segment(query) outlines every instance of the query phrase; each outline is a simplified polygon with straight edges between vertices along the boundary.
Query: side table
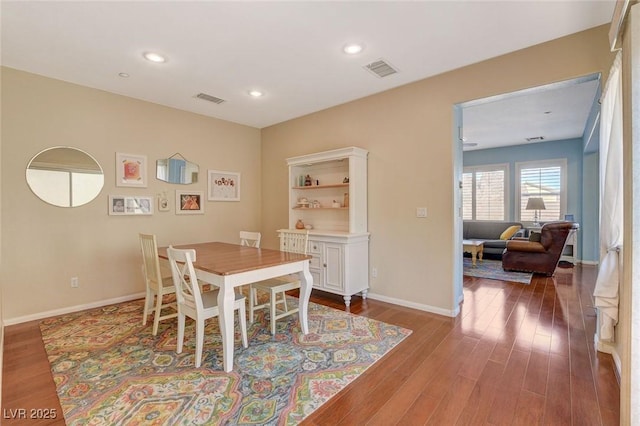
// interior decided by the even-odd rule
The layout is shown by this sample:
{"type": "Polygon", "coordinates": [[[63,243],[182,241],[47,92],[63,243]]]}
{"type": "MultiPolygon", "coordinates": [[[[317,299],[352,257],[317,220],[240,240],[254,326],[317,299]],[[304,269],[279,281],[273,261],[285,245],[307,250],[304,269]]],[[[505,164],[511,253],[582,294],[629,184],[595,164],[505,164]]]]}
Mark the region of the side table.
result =
{"type": "Polygon", "coordinates": [[[476,256],[481,262],[483,257],[483,240],[463,240],[463,252],[470,253],[472,260],[472,265],[476,267],[476,256]]]}

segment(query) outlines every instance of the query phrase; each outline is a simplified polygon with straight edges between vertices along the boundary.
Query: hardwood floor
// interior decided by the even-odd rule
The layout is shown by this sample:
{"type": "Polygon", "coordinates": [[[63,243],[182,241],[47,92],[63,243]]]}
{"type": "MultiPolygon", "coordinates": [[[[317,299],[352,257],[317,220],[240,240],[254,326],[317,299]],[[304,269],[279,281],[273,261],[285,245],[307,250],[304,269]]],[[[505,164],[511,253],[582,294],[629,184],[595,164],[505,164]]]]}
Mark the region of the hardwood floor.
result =
{"type": "MultiPolygon", "coordinates": [[[[413,329],[412,335],[304,421],[305,425],[534,425],[619,425],[619,388],[611,356],[598,353],[594,350],[595,313],[591,303],[596,274],[596,267],[578,266],[570,269],[558,269],[554,277],[535,276],[529,286],[492,280],[464,277],[464,301],[458,318],[449,318],[373,300],[353,299],[350,312],[413,329]]],[[[38,327],[38,321],[6,327],[4,354],[2,424],[64,424],[38,327]],[[53,420],[10,420],[10,414],[21,408],[34,408],[57,409],[58,417],[53,420]]],[[[343,298],[313,291],[312,301],[344,310],[343,298]]]]}

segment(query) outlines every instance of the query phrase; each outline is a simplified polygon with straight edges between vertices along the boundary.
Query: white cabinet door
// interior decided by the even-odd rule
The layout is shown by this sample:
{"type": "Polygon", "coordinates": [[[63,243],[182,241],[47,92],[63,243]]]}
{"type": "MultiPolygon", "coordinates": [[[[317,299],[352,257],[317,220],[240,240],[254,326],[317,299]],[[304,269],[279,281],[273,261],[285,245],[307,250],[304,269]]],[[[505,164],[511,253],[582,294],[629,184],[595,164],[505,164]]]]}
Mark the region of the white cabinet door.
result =
{"type": "Polygon", "coordinates": [[[327,290],[342,291],[344,288],[344,272],[343,261],[344,257],[343,252],[343,244],[325,243],[323,252],[324,270],[324,286],[327,290]]]}
{"type": "Polygon", "coordinates": [[[313,288],[319,290],[344,296],[345,306],[350,306],[350,301],[353,295],[361,293],[363,298],[366,298],[369,285],[368,258],[368,252],[369,234],[356,235],[332,232],[324,234],[314,230],[310,232],[307,254],[311,256],[309,269],[313,279],[313,288]]]}

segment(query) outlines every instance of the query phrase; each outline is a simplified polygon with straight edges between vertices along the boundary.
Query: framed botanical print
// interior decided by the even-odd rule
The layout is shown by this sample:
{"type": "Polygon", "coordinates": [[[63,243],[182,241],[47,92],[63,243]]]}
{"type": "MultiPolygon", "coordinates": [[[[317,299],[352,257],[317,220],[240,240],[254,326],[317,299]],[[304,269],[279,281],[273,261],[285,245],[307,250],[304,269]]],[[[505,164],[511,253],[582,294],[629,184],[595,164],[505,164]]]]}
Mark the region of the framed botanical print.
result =
{"type": "Polygon", "coordinates": [[[208,201],[240,201],[240,173],[214,170],[208,170],[208,201]]]}

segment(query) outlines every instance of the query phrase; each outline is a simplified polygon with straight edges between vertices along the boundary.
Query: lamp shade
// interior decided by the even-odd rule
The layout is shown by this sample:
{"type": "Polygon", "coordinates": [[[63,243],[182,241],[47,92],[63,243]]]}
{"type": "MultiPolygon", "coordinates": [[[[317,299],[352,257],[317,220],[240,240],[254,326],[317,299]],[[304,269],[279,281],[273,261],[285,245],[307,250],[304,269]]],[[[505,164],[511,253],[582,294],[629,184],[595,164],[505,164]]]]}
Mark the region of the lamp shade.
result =
{"type": "Polygon", "coordinates": [[[531,197],[529,198],[528,199],[527,204],[525,208],[527,210],[545,210],[546,208],[543,199],[539,197],[531,197]]]}

